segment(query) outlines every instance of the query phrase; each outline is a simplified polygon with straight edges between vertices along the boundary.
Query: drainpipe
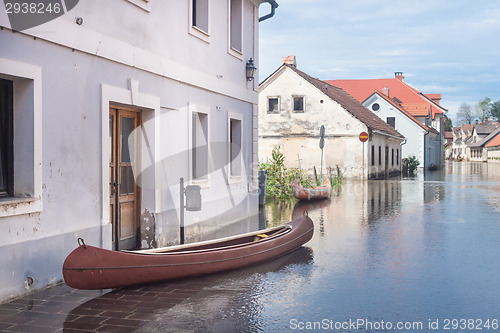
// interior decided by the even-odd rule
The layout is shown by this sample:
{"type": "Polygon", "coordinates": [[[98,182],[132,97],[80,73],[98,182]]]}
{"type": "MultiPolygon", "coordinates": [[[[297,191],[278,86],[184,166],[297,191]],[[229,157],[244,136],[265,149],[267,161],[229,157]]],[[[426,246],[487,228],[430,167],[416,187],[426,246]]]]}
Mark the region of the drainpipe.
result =
{"type": "Polygon", "coordinates": [[[268,19],[273,17],[275,15],[275,11],[278,6],[279,6],[276,0],[266,0],[261,3],[263,3],[267,2],[268,3],[271,5],[271,13],[259,18],[259,22],[261,22],[268,19]]]}
{"type": "Polygon", "coordinates": [[[427,135],[430,133],[427,129],[424,135],[424,147],[423,152],[424,154],[423,159],[424,157],[423,166],[423,170],[427,169],[426,168],[426,160],[428,144],[427,139],[427,135]]]}
{"type": "MultiPolygon", "coordinates": [[[[406,136],[404,140],[401,144],[400,142],[400,156],[399,154],[400,159],[399,162],[403,161],[402,160],[403,152],[403,144],[404,146],[407,142],[406,136]]],[[[402,163],[399,163],[400,167],[400,174],[402,170],[402,163]]]]}

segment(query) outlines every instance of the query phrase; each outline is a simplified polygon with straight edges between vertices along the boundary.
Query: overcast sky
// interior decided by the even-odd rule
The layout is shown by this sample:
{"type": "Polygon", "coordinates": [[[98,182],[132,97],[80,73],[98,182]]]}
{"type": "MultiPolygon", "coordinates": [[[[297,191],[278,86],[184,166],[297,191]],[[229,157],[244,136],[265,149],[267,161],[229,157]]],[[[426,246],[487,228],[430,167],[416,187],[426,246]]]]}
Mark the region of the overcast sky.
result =
{"type": "MultiPolygon", "coordinates": [[[[281,57],[295,54],[298,68],[310,75],[324,80],[335,79],[394,78],[394,72],[402,71],[406,82],[424,93],[438,93],[442,95],[441,105],[449,110],[448,114],[457,126],[456,113],[459,105],[463,102],[474,104],[486,96],[495,101],[500,100],[500,0],[416,0],[276,0],[279,4],[274,17],[260,23],[260,51],[259,80],[263,80],[281,65],[281,57]]],[[[264,3],[261,7],[261,16],[269,9],[264,3]]]]}

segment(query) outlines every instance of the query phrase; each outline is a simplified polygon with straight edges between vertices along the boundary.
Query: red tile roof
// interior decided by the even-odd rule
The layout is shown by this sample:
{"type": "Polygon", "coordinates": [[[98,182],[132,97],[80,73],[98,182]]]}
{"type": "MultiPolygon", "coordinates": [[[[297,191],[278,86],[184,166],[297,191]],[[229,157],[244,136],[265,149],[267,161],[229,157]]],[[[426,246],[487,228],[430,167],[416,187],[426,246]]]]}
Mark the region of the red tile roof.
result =
{"type": "MultiPolygon", "coordinates": [[[[340,80],[326,80],[326,82],[334,86],[340,87],[351,95],[356,99],[361,102],[370,96],[375,90],[382,91],[387,88],[391,98],[396,97],[401,103],[406,110],[416,117],[423,116],[428,116],[432,111],[432,118],[437,114],[445,113],[447,110],[441,107],[416,89],[405,83],[402,79],[396,78],[389,78],[387,79],[362,79],[340,80]]],[[[427,96],[437,97],[438,94],[427,94],[427,96]]]]}
{"type": "Polygon", "coordinates": [[[488,147],[500,146],[500,134],[498,134],[485,146],[488,147]]]}
{"type": "Polygon", "coordinates": [[[465,131],[472,131],[474,129],[474,125],[470,124],[463,124],[462,126],[462,130],[465,131]]]}
{"type": "Polygon", "coordinates": [[[380,132],[404,139],[404,137],[391,126],[370,111],[354,98],[342,89],[331,85],[320,80],[312,77],[294,67],[285,64],[285,66],[297,73],[297,74],[310,83],[326,95],[341,105],[346,110],[372,130],[376,130],[380,132]]]}
{"type": "MultiPolygon", "coordinates": [[[[390,98],[384,94],[377,91],[376,90],[374,94],[376,94],[385,100],[396,108],[402,113],[408,117],[417,124],[425,130],[428,131],[429,127],[426,126],[419,121],[406,110],[401,104],[394,100],[395,99],[390,98]]],[[[371,97],[373,94],[369,96],[371,97]]]]}

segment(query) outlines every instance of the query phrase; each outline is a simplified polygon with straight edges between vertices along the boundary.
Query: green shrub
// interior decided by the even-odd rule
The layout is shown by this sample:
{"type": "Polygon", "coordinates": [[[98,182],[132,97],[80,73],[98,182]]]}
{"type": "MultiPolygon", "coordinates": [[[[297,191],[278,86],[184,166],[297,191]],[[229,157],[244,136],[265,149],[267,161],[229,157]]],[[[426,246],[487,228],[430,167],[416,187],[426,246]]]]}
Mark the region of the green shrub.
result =
{"type": "MultiPolygon", "coordinates": [[[[321,184],[314,184],[313,178],[305,173],[305,172],[297,168],[285,168],[285,155],[280,151],[281,147],[278,145],[272,150],[271,159],[264,163],[259,164],[260,170],[267,170],[267,179],[266,198],[283,200],[293,198],[292,182],[295,178],[303,187],[313,187],[321,184]]],[[[337,186],[341,184],[343,180],[342,173],[339,172],[338,176],[331,180],[332,186],[337,186]]]]}

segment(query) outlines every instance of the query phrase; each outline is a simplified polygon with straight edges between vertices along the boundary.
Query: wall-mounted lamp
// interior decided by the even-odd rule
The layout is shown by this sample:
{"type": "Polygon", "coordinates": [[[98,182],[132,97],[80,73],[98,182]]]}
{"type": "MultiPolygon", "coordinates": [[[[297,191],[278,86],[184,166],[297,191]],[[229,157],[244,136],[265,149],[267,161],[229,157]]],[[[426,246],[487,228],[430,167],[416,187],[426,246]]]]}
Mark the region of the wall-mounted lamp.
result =
{"type": "Polygon", "coordinates": [[[255,66],[252,58],[250,58],[246,64],[246,76],[248,81],[252,81],[254,78],[255,72],[257,69],[255,66]]]}

